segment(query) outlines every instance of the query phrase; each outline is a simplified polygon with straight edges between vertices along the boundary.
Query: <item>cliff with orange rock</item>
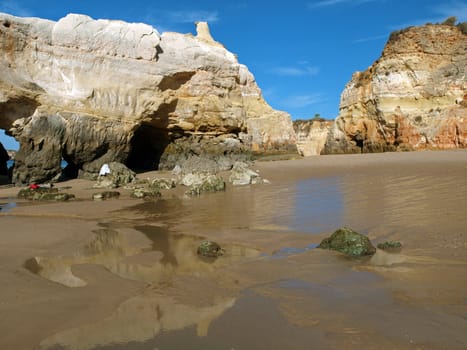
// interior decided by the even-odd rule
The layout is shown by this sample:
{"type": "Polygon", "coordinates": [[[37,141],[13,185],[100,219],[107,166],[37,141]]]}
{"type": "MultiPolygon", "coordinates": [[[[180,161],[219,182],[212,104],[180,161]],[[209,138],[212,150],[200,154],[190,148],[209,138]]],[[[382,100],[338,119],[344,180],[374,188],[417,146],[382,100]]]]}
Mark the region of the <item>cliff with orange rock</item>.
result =
{"type": "Polygon", "coordinates": [[[403,150],[443,149],[466,148],[467,143],[467,38],[464,25],[430,24],[418,27],[412,27],[392,33],[379,59],[365,71],[355,73],[341,95],[340,112],[328,135],[322,154],[339,153],[377,152],[403,150]]]}

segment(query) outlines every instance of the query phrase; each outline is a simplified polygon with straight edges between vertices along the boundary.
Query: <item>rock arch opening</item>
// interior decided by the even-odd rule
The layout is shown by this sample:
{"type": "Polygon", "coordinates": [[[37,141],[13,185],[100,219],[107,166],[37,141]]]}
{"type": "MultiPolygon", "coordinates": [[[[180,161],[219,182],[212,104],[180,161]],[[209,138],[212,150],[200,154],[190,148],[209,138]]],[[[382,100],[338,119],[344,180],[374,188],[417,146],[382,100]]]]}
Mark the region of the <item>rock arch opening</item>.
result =
{"type": "Polygon", "coordinates": [[[14,162],[14,154],[18,149],[19,145],[17,141],[12,137],[7,134],[4,130],[0,130],[0,185],[7,184],[11,182],[11,174],[14,162]]]}
{"type": "Polygon", "coordinates": [[[161,158],[166,148],[170,142],[170,138],[167,130],[154,127],[154,126],[142,124],[135,131],[130,146],[130,153],[127,162],[127,166],[135,171],[139,171],[158,170],[161,158]]]}
{"type": "Polygon", "coordinates": [[[161,104],[155,112],[147,118],[147,122],[138,125],[134,131],[133,136],[130,142],[130,151],[126,163],[127,166],[135,171],[139,171],[158,170],[161,160],[162,155],[169,144],[178,136],[173,127],[169,128],[169,119],[176,109],[179,100],[175,99],[169,102],[161,104]]]}

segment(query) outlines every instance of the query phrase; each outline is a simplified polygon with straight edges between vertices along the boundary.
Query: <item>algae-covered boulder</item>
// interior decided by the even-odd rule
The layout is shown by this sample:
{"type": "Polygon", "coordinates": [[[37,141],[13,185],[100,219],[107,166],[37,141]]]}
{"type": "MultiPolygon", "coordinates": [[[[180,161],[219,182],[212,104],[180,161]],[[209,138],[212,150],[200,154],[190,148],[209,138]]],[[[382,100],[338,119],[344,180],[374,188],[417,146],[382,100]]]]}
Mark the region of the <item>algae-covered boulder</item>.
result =
{"type": "Polygon", "coordinates": [[[224,251],[218,243],[211,241],[203,241],[199,246],[197,252],[198,255],[206,257],[212,257],[216,258],[223,255],[224,251]]]}
{"type": "Polygon", "coordinates": [[[176,180],[174,179],[156,178],[149,182],[149,187],[154,190],[160,191],[161,190],[169,190],[176,187],[176,180]]]}
{"type": "Polygon", "coordinates": [[[130,196],[133,198],[146,199],[157,198],[161,197],[161,193],[159,190],[155,189],[136,188],[131,192],[130,196]]]}
{"type": "Polygon", "coordinates": [[[194,182],[191,186],[189,190],[185,192],[186,195],[191,196],[198,196],[202,193],[209,192],[216,192],[225,190],[225,183],[222,177],[215,175],[207,175],[201,177],[199,182],[194,182]]]}
{"type": "Polygon", "coordinates": [[[24,188],[20,190],[17,196],[20,199],[24,199],[38,201],[67,201],[76,197],[72,194],[65,193],[63,192],[59,192],[57,188],[49,187],[37,187],[33,188],[29,187],[28,188],[24,188]]]}
{"type": "Polygon", "coordinates": [[[376,252],[376,248],[372,244],[370,240],[365,236],[346,227],[344,227],[337,230],[329,237],[324,239],[317,248],[328,249],[338,251],[345,254],[345,255],[355,257],[368,255],[372,255],[376,252]]]}
{"type": "Polygon", "coordinates": [[[58,192],[59,193],[45,193],[40,196],[39,200],[42,201],[66,201],[70,200],[75,199],[75,195],[66,193],[62,193],[58,192]]]}
{"type": "Polygon", "coordinates": [[[401,242],[397,241],[385,241],[387,242],[379,243],[377,246],[378,249],[392,251],[396,250],[400,250],[402,247],[402,246],[401,242]]]}
{"type": "Polygon", "coordinates": [[[105,192],[94,193],[91,197],[95,200],[104,200],[114,198],[118,198],[120,195],[121,194],[117,191],[103,191],[105,192]]]}

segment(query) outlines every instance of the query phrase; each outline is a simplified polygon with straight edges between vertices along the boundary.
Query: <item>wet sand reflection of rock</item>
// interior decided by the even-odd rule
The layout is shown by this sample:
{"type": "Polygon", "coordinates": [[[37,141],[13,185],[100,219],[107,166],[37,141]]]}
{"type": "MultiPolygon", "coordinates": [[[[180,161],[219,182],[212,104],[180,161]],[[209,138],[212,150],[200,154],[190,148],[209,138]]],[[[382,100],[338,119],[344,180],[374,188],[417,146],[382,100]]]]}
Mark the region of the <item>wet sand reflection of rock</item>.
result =
{"type": "Polygon", "coordinates": [[[71,350],[86,350],[105,345],[125,344],[134,341],[143,342],[153,338],[162,332],[180,330],[195,325],[197,336],[202,337],[207,335],[210,323],[234,305],[235,298],[224,298],[214,305],[205,307],[179,304],[174,298],[146,293],[132,298],[122,304],[110,317],[99,322],[61,332],[42,341],[39,349],[46,349],[61,346],[71,350]]]}
{"type": "MultiPolygon", "coordinates": [[[[152,338],[162,331],[179,330],[187,327],[196,326],[198,336],[206,336],[211,322],[235,304],[235,299],[227,293],[213,297],[207,290],[204,300],[184,300],[184,294],[178,299],[171,296],[159,294],[158,289],[161,284],[165,285],[176,277],[196,278],[191,276],[206,276],[218,268],[247,257],[255,258],[259,256],[259,251],[249,248],[236,245],[225,245],[226,255],[218,259],[200,259],[196,250],[203,237],[172,233],[165,227],[147,225],[135,227],[149,239],[150,245],[143,248],[137,248],[131,245],[123,234],[111,229],[101,229],[94,231],[94,238],[71,256],[45,257],[34,257],[24,263],[25,268],[42,277],[69,287],[86,287],[86,282],[73,274],[72,266],[80,264],[95,264],[104,266],[107,270],[123,278],[148,283],[148,288],[139,295],[124,302],[110,317],[98,322],[64,331],[42,341],[41,347],[46,349],[57,345],[72,349],[90,349],[102,345],[137,341],[141,342],[152,338]]],[[[205,284],[193,286],[194,289],[209,288],[205,284]]]]}
{"type": "Polygon", "coordinates": [[[233,262],[244,257],[258,257],[260,252],[255,249],[233,245],[226,245],[226,255],[220,259],[200,259],[196,252],[197,247],[204,237],[170,233],[166,227],[152,226],[138,226],[136,229],[145,235],[152,243],[148,248],[136,248],[130,245],[122,234],[114,230],[108,229],[101,229],[94,231],[95,238],[72,256],[46,257],[34,257],[24,262],[24,267],[30,271],[52,281],[71,287],[81,287],[86,286],[86,282],[73,274],[71,266],[81,264],[95,264],[102,265],[111,272],[123,278],[154,284],[169,280],[176,275],[188,274],[196,272],[208,273],[219,267],[233,262]]]}

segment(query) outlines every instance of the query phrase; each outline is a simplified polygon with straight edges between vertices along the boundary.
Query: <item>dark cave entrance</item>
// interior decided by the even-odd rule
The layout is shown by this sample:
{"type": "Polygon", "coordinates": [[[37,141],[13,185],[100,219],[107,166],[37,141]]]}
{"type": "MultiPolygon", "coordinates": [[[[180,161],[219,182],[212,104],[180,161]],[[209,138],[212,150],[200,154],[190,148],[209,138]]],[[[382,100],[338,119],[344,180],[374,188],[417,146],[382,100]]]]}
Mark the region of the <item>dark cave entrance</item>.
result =
{"type": "Polygon", "coordinates": [[[357,132],[355,136],[353,138],[354,143],[355,141],[356,146],[360,148],[360,152],[363,153],[364,153],[364,142],[365,140],[363,136],[360,132],[357,132]]]}
{"type": "Polygon", "coordinates": [[[11,153],[13,153],[14,158],[14,152],[18,151],[19,146],[18,142],[12,137],[7,134],[4,130],[0,130],[0,185],[8,184],[11,183],[11,177],[14,163],[14,159],[11,153]]]}
{"type": "Polygon", "coordinates": [[[170,142],[168,131],[164,129],[160,129],[150,125],[146,125],[142,124],[135,131],[132,139],[130,153],[127,160],[127,166],[135,171],[139,171],[158,170],[162,154],[170,142]]]}
{"type": "Polygon", "coordinates": [[[79,174],[79,170],[80,170],[82,165],[78,165],[74,163],[73,162],[73,161],[64,154],[62,160],[61,158],[60,166],[62,170],[62,178],[65,179],[73,179],[77,178],[79,174]]]}

